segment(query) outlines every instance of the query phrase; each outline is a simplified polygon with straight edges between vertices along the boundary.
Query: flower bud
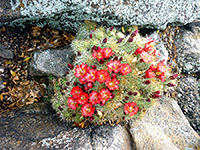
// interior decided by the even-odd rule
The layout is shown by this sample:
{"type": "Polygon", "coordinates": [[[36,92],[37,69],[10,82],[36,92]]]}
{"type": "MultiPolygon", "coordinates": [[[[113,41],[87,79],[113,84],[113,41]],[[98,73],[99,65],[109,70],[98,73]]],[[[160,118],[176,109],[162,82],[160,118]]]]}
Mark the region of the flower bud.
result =
{"type": "Polygon", "coordinates": [[[136,92],[134,92],[133,95],[135,96],[139,93],[136,92]]]}
{"type": "Polygon", "coordinates": [[[153,93],[157,94],[160,94],[160,91],[156,91],[153,93]]]}
{"type": "Polygon", "coordinates": [[[116,74],[112,73],[111,75],[114,80],[116,78],[116,74]]]}
{"type": "Polygon", "coordinates": [[[74,67],[72,64],[68,64],[68,67],[72,70],[74,67]]]}
{"type": "Polygon", "coordinates": [[[119,61],[122,61],[123,59],[123,57],[120,57],[119,61]]]}
{"type": "Polygon", "coordinates": [[[115,56],[114,60],[118,60],[118,56],[115,56]]]}
{"type": "Polygon", "coordinates": [[[172,83],[168,83],[167,86],[172,87],[174,87],[176,85],[172,83]]]}
{"type": "Polygon", "coordinates": [[[66,90],[66,87],[62,88],[65,90],[66,90]]]}
{"type": "Polygon", "coordinates": [[[129,95],[133,95],[133,92],[129,91],[128,94],[129,95]]]}
{"type": "Polygon", "coordinates": [[[178,76],[178,74],[172,74],[174,75],[170,76],[170,79],[173,80],[177,78],[178,76]]]}
{"type": "Polygon", "coordinates": [[[69,82],[65,82],[67,83],[65,84],[69,86],[71,84],[69,82]]]}
{"type": "Polygon", "coordinates": [[[91,122],[94,118],[95,117],[90,117],[89,121],[90,120],[91,122]]]}
{"type": "Polygon", "coordinates": [[[150,102],[152,100],[149,98],[145,101],[150,102]]]}
{"type": "Polygon", "coordinates": [[[99,104],[102,106],[104,106],[104,104],[102,103],[99,104]]]}
{"type": "Polygon", "coordinates": [[[153,96],[151,97],[155,99],[156,98],[161,98],[161,96],[160,95],[155,93],[156,94],[151,95],[153,96]]]}
{"type": "Polygon", "coordinates": [[[126,98],[124,99],[129,100],[129,97],[127,96],[124,97],[126,98]]]}
{"type": "Polygon", "coordinates": [[[92,40],[92,34],[90,32],[89,36],[92,40]]]}
{"type": "Polygon", "coordinates": [[[125,117],[123,115],[122,119],[125,120],[125,117]]]}
{"type": "Polygon", "coordinates": [[[66,74],[69,74],[68,70],[67,72],[66,70],[66,74]]]}
{"type": "Polygon", "coordinates": [[[81,54],[82,53],[78,52],[78,56],[81,56],[81,54]]]}
{"type": "Polygon", "coordinates": [[[132,37],[128,39],[128,42],[132,42],[133,41],[133,37],[132,37]]]}
{"type": "Polygon", "coordinates": [[[135,30],[131,35],[131,37],[134,37],[138,34],[138,30],[135,30]]]}
{"type": "Polygon", "coordinates": [[[76,86],[77,86],[77,82],[74,82],[73,85],[76,86]]]}
{"type": "Polygon", "coordinates": [[[102,64],[104,63],[104,60],[102,59],[101,58],[99,63],[102,64]]]}
{"type": "Polygon", "coordinates": [[[106,43],[107,42],[107,38],[106,37],[103,41],[103,43],[106,43]]]}
{"type": "Polygon", "coordinates": [[[93,86],[93,84],[89,82],[88,81],[87,86],[90,90],[93,86]]]}
{"type": "Polygon", "coordinates": [[[147,85],[151,83],[151,81],[150,80],[146,80],[145,82],[144,80],[144,84],[148,84],[147,85]]]}
{"type": "Polygon", "coordinates": [[[63,109],[64,108],[58,107],[58,108],[61,112],[63,109]]]}
{"type": "Polygon", "coordinates": [[[110,97],[112,100],[115,96],[115,94],[112,94],[110,97]]]}
{"type": "Polygon", "coordinates": [[[96,69],[96,65],[94,65],[90,66],[94,69],[96,69]]]}
{"type": "Polygon", "coordinates": [[[84,90],[87,91],[90,89],[86,86],[84,86],[84,90]]]}
{"type": "Polygon", "coordinates": [[[124,38],[119,38],[117,43],[121,43],[123,39],[124,38]]]}
{"type": "Polygon", "coordinates": [[[92,47],[92,51],[95,50],[97,50],[97,47],[95,45],[92,47]]]}
{"type": "Polygon", "coordinates": [[[110,27],[109,31],[110,30],[111,32],[114,28],[115,27],[110,27]]]}

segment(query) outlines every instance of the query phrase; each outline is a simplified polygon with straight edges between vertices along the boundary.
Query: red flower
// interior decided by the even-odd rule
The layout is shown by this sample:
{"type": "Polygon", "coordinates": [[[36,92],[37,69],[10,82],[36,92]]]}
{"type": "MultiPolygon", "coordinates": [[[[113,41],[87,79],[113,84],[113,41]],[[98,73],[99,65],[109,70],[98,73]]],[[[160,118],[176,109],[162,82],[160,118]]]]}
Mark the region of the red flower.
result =
{"type": "Polygon", "coordinates": [[[97,69],[96,71],[96,69],[92,69],[90,70],[85,74],[85,78],[87,81],[88,82],[95,82],[96,78],[97,69]]]}
{"type": "Polygon", "coordinates": [[[126,115],[129,114],[129,116],[133,116],[133,115],[137,114],[137,113],[139,109],[139,108],[136,103],[132,102],[129,102],[125,104],[124,111],[126,115]]]}
{"type": "Polygon", "coordinates": [[[104,58],[104,53],[103,49],[99,48],[98,49],[97,51],[93,50],[92,56],[98,60],[99,61],[104,58]]]}
{"type": "Polygon", "coordinates": [[[98,92],[96,91],[92,91],[89,95],[89,101],[92,105],[99,104],[100,104],[100,99],[98,97],[98,92]]]}
{"type": "Polygon", "coordinates": [[[86,84],[87,82],[87,78],[86,80],[85,76],[81,78],[80,77],[79,82],[82,84],[86,84]]]}
{"type": "Polygon", "coordinates": [[[148,52],[146,51],[152,51],[153,50],[151,46],[148,44],[150,43],[146,43],[144,49],[144,51],[148,52]]]}
{"type": "Polygon", "coordinates": [[[108,58],[114,54],[114,51],[113,53],[111,48],[103,48],[104,56],[104,58],[108,58]]]}
{"type": "Polygon", "coordinates": [[[144,75],[148,78],[152,78],[156,76],[156,74],[150,69],[149,68],[146,72],[146,75],[144,75]]]}
{"type": "Polygon", "coordinates": [[[75,97],[75,99],[80,97],[82,93],[82,89],[78,86],[74,87],[73,87],[71,91],[71,95],[72,95],[74,99],[75,97]]]}
{"type": "Polygon", "coordinates": [[[120,70],[122,74],[122,75],[126,75],[130,73],[132,70],[130,66],[128,65],[130,64],[121,64],[121,66],[120,70]]]}
{"type": "Polygon", "coordinates": [[[112,61],[114,60],[112,60],[105,65],[107,66],[109,71],[112,72],[113,70],[116,74],[117,73],[120,71],[120,67],[121,67],[120,61],[116,60],[112,61]]]}
{"type": "Polygon", "coordinates": [[[135,55],[142,54],[140,53],[144,52],[143,48],[139,47],[138,47],[136,51],[134,53],[135,55]]]}
{"type": "Polygon", "coordinates": [[[156,69],[154,65],[152,64],[149,69],[151,69],[153,71],[156,69]]]}
{"type": "Polygon", "coordinates": [[[119,89],[119,86],[116,84],[119,84],[119,81],[115,78],[109,81],[107,81],[105,82],[106,86],[110,89],[109,90],[115,91],[113,90],[119,89]]]}
{"type": "Polygon", "coordinates": [[[104,70],[98,70],[97,73],[96,77],[97,75],[97,81],[101,83],[106,82],[104,81],[110,80],[110,79],[108,71],[104,70]]]}
{"type": "Polygon", "coordinates": [[[164,72],[161,72],[163,73],[159,76],[157,77],[160,78],[162,82],[165,82],[166,80],[165,81],[166,77],[164,72]]]}
{"type": "Polygon", "coordinates": [[[69,107],[70,108],[74,110],[76,110],[77,106],[78,108],[78,103],[76,101],[73,97],[69,97],[67,102],[69,107]]]}
{"type": "Polygon", "coordinates": [[[110,98],[110,96],[113,94],[107,89],[101,89],[99,92],[99,96],[98,97],[102,103],[103,106],[107,100],[108,101],[110,98]]]}
{"type": "Polygon", "coordinates": [[[166,72],[167,70],[167,69],[163,61],[161,63],[160,61],[157,65],[156,71],[161,72],[166,72]]]}
{"type": "Polygon", "coordinates": [[[77,103],[81,105],[87,103],[88,101],[88,94],[84,92],[83,91],[81,95],[78,99],[77,97],[77,103]]]}
{"type": "Polygon", "coordinates": [[[153,54],[154,56],[159,55],[157,56],[161,56],[161,55],[158,51],[154,49],[153,54]]]}
{"type": "Polygon", "coordinates": [[[75,74],[74,75],[78,78],[80,78],[84,76],[86,72],[91,68],[87,67],[87,64],[82,63],[80,66],[78,64],[75,69],[75,74]]]}
{"type": "Polygon", "coordinates": [[[86,104],[84,104],[81,108],[82,116],[88,117],[92,117],[93,113],[94,115],[95,108],[91,106],[93,105],[89,103],[86,104]]]}
{"type": "Polygon", "coordinates": [[[151,56],[152,55],[147,52],[142,52],[140,55],[143,62],[149,63],[150,62],[153,60],[151,56]]]}

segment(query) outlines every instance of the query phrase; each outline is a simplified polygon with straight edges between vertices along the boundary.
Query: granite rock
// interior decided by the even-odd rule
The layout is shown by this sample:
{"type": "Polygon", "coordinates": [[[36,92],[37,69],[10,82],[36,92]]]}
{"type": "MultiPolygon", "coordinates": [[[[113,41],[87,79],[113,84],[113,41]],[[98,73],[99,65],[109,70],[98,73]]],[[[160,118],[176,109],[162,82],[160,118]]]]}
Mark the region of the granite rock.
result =
{"type": "Polygon", "coordinates": [[[176,89],[177,93],[178,93],[176,97],[175,97],[182,111],[191,125],[200,136],[200,110],[200,91],[198,87],[200,87],[198,84],[197,78],[190,76],[184,76],[186,77],[182,77],[179,81],[179,83],[176,89]]]}
{"type": "Polygon", "coordinates": [[[113,150],[111,149],[120,150],[132,150],[132,142],[130,134],[125,126],[118,125],[113,127],[108,125],[96,126],[88,126],[87,128],[83,129],[76,127],[72,127],[71,123],[62,122],[57,115],[53,112],[48,103],[43,103],[41,102],[26,106],[10,112],[6,114],[0,114],[0,149],[6,149],[24,150],[28,149],[33,150],[61,149],[84,150],[113,150]]]}
{"type": "Polygon", "coordinates": [[[72,62],[75,56],[75,54],[73,50],[70,46],[64,46],[66,47],[62,47],[54,49],[50,49],[43,51],[39,52],[35,52],[29,66],[30,75],[35,76],[51,75],[55,76],[60,77],[65,75],[66,71],[68,71],[68,64],[72,62]]]}
{"type": "Polygon", "coordinates": [[[182,72],[188,74],[196,73],[200,72],[200,49],[199,45],[200,41],[200,19],[199,19],[197,20],[196,20],[192,23],[187,25],[180,28],[180,31],[176,38],[176,42],[177,54],[177,62],[179,66],[180,69],[182,69],[182,72]]]}
{"type": "MultiPolygon", "coordinates": [[[[134,25],[145,26],[151,28],[155,28],[164,29],[166,25],[170,23],[174,25],[181,24],[185,24],[191,22],[200,16],[200,4],[199,0],[179,0],[175,1],[167,0],[131,0],[127,1],[121,0],[99,0],[75,0],[71,1],[63,0],[10,0],[6,6],[9,5],[10,10],[11,10],[22,16],[21,18],[17,19],[10,23],[4,19],[0,22],[5,23],[12,25],[23,26],[28,23],[33,24],[39,26],[49,26],[53,28],[65,30],[73,30],[77,31],[81,23],[85,20],[89,20],[97,22],[103,24],[111,26],[134,25]]],[[[6,17],[3,17],[10,14],[4,15],[6,11],[3,11],[1,19],[6,17]]],[[[2,10],[5,8],[1,8],[2,10]]],[[[13,18],[11,14],[11,18],[13,18]]]]}
{"type": "Polygon", "coordinates": [[[1,44],[0,45],[0,57],[8,59],[13,59],[14,55],[12,51],[12,50],[5,46],[1,44]]]}
{"type": "Polygon", "coordinates": [[[163,97],[160,103],[155,104],[155,105],[148,110],[147,111],[143,118],[137,120],[133,120],[131,124],[130,123],[131,128],[130,131],[137,148],[138,149],[146,149],[161,150],[172,149],[174,150],[190,148],[197,149],[200,145],[200,138],[197,133],[193,130],[175,100],[167,98],[168,97],[163,97]]]}

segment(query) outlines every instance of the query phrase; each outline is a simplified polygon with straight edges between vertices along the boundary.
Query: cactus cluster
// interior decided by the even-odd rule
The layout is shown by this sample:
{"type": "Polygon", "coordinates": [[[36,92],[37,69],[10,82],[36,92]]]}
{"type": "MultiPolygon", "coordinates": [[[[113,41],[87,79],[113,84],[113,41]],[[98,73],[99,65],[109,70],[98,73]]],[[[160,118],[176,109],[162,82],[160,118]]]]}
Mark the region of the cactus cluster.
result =
{"type": "Polygon", "coordinates": [[[136,29],[132,28],[132,31],[126,35],[115,28],[96,27],[97,24],[85,23],[78,33],[75,40],[73,40],[71,45],[76,52],[77,56],[73,64],[68,64],[70,71],[66,71],[66,77],[53,80],[55,93],[52,99],[52,106],[62,118],[62,119],[74,122],[77,124],[87,124],[89,123],[102,125],[100,124],[107,122],[111,124],[124,120],[126,121],[134,117],[136,118],[140,116],[153,104],[160,99],[162,93],[166,88],[174,86],[177,75],[172,75],[168,67],[163,60],[158,59],[159,52],[155,47],[155,41],[147,38],[141,37],[136,29]]]}

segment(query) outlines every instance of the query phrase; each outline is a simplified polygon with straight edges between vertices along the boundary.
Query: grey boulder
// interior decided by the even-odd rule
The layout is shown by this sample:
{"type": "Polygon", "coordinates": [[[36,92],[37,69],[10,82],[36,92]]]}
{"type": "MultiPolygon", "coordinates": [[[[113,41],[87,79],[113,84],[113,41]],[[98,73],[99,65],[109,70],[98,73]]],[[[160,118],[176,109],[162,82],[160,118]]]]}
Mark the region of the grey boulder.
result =
{"type": "MultiPolygon", "coordinates": [[[[135,25],[144,26],[152,28],[164,29],[167,24],[171,24],[175,25],[182,24],[186,24],[196,19],[200,16],[200,4],[199,0],[179,0],[175,1],[167,0],[145,0],[141,1],[131,0],[127,1],[119,0],[109,0],[105,1],[89,0],[75,0],[71,1],[65,0],[22,0],[11,0],[7,2],[9,10],[19,13],[20,18],[15,20],[10,23],[4,19],[0,21],[5,24],[24,26],[29,22],[30,24],[40,26],[49,26],[53,28],[65,30],[70,30],[77,31],[81,24],[84,20],[88,20],[96,22],[110,26],[135,25]]],[[[1,18],[5,18],[4,16],[10,13],[6,14],[4,10],[1,15],[1,18]]],[[[14,18],[12,12],[10,18],[14,18]]]]}
{"type": "Polygon", "coordinates": [[[177,57],[177,62],[179,66],[183,73],[189,74],[196,73],[200,72],[200,45],[199,47],[200,39],[200,19],[199,19],[197,20],[196,20],[192,23],[182,27],[180,30],[180,32],[177,36],[176,39],[177,57]]]}
{"type": "Polygon", "coordinates": [[[12,51],[12,50],[5,46],[1,44],[0,45],[0,57],[2,57],[8,59],[13,59],[14,55],[12,51]]]}
{"type": "Polygon", "coordinates": [[[131,124],[130,123],[131,128],[130,131],[136,146],[138,150],[146,150],[150,149],[155,150],[175,150],[192,148],[193,149],[197,149],[200,145],[200,138],[198,134],[194,131],[185,117],[175,100],[167,98],[168,97],[163,97],[161,103],[158,103],[151,107],[142,118],[137,120],[133,120],[131,124]]]}
{"type": "Polygon", "coordinates": [[[189,76],[184,76],[186,77],[182,77],[179,81],[179,83],[176,89],[177,93],[178,93],[176,97],[175,97],[182,111],[191,125],[200,136],[200,133],[200,95],[200,85],[195,77],[189,76]]]}
{"type": "Polygon", "coordinates": [[[108,125],[96,126],[90,126],[85,129],[81,129],[77,127],[72,127],[70,123],[62,122],[57,115],[52,112],[48,104],[44,103],[34,103],[36,104],[26,106],[5,114],[0,114],[0,149],[5,149],[28,150],[26,149],[35,150],[59,149],[80,150],[114,150],[132,150],[132,144],[131,137],[127,129],[123,126],[119,125],[112,127],[108,125]]]}
{"type": "Polygon", "coordinates": [[[46,75],[50,76],[51,75],[59,77],[64,76],[66,72],[66,71],[70,70],[68,68],[68,64],[72,62],[75,56],[75,54],[73,50],[70,46],[64,46],[66,47],[62,47],[54,49],[50,49],[38,52],[35,52],[31,61],[29,65],[29,69],[30,75],[37,76],[42,76],[46,75]]]}

